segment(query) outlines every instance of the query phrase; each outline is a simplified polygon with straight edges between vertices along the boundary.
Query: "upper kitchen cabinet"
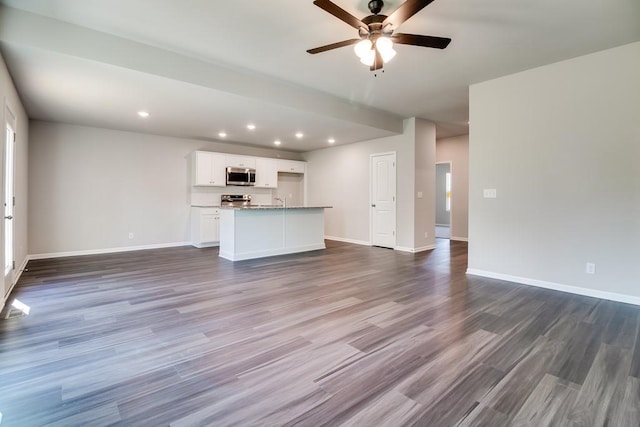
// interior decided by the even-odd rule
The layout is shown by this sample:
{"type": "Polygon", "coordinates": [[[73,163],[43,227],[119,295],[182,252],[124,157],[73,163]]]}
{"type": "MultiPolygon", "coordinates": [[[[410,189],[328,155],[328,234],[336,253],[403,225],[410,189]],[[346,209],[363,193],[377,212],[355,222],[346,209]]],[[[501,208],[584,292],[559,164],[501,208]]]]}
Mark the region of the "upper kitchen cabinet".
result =
{"type": "Polygon", "coordinates": [[[247,168],[256,169],[256,158],[252,157],[244,156],[232,156],[226,155],[226,166],[229,167],[247,168]]]}
{"type": "Polygon", "coordinates": [[[192,154],[192,184],[195,186],[217,186],[222,187],[226,186],[226,181],[225,156],[220,154],[209,152],[197,151],[192,154]]]}
{"type": "Polygon", "coordinates": [[[305,167],[306,163],[301,161],[287,160],[278,160],[278,167],[277,171],[280,172],[296,173],[303,174],[305,173],[305,167]]]}
{"type": "Polygon", "coordinates": [[[255,187],[264,188],[276,188],[278,181],[278,161],[273,159],[263,158],[256,158],[256,178],[255,187]]]}

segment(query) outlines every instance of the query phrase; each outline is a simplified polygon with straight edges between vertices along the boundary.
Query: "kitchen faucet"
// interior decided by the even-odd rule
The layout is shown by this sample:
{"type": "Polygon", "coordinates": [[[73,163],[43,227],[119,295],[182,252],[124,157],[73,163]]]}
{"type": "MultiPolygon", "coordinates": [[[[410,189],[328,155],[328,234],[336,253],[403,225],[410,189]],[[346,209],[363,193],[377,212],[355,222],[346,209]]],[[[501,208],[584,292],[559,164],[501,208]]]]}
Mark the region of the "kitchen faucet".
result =
{"type": "Polygon", "coordinates": [[[283,198],[276,197],[275,199],[276,201],[280,201],[282,204],[283,208],[286,208],[286,198],[287,197],[283,198]]]}

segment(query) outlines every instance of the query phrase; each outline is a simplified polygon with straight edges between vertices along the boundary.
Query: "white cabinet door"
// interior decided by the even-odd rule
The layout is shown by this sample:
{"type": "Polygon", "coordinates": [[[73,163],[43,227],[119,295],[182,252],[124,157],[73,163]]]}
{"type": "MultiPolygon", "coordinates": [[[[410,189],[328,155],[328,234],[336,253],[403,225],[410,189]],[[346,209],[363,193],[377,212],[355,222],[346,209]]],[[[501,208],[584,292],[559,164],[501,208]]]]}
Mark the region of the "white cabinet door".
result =
{"type": "Polygon", "coordinates": [[[225,156],[216,153],[206,152],[195,152],[192,159],[193,165],[193,178],[192,185],[199,186],[226,186],[225,156]]]}
{"type": "Polygon", "coordinates": [[[191,218],[191,241],[193,246],[200,248],[210,246],[216,246],[220,240],[219,235],[220,211],[218,208],[192,207],[191,218]]]}
{"type": "Polygon", "coordinates": [[[306,162],[297,161],[289,160],[278,160],[278,171],[280,172],[297,173],[304,174],[305,170],[306,162]]]}
{"type": "Polygon", "coordinates": [[[219,241],[219,213],[201,213],[200,218],[200,239],[201,243],[210,243],[219,241]]]}
{"type": "Polygon", "coordinates": [[[252,157],[242,156],[226,156],[225,160],[226,166],[231,167],[248,168],[252,168],[252,169],[256,168],[256,159],[252,157]]]}
{"type": "Polygon", "coordinates": [[[277,161],[272,159],[264,158],[256,158],[256,180],[255,187],[262,188],[276,188],[277,186],[278,178],[277,161]]]}

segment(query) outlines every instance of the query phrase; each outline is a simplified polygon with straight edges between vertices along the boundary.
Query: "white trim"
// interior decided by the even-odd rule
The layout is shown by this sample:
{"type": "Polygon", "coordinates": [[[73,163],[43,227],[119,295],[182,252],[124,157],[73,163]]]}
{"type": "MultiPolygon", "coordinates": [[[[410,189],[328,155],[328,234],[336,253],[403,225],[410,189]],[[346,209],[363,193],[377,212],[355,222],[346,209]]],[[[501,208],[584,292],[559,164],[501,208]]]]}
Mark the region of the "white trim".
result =
{"type": "Polygon", "coordinates": [[[213,247],[219,247],[219,242],[210,242],[198,244],[192,242],[191,245],[192,246],[199,249],[213,247]]]}
{"type": "Polygon", "coordinates": [[[468,237],[456,237],[452,236],[451,238],[450,236],[450,240],[466,242],[468,242],[468,237]]]}
{"type": "Polygon", "coordinates": [[[9,104],[7,97],[5,95],[4,99],[5,113],[5,123],[9,125],[12,129],[15,133],[16,131],[17,121],[16,116],[13,112],[9,104]]]}
{"type": "Polygon", "coordinates": [[[416,253],[435,249],[437,245],[429,245],[427,246],[413,248],[397,246],[393,249],[395,250],[403,252],[416,253]]]}
{"type": "Polygon", "coordinates": [[[102,254],[136,251],[143,250],[167,248],[185,246],[191,246],[191,242],[178,242],[172,243],[150,245],[132,246],[128,247],[110,248],[90,250],[61,252],[53,253],[34,254],[27,257],[31,260],[55,258],[74,256],[78,256],[102,254]]]}
{"type": "Polygon", "coordinates": [[[331,236],[324,235],[324,239],[329,240],[342,242],[360,245],[371,246],[371,242],[367,241],[358,240],[331,236]]]}
{"type": "Polygon", "coordinates": [[[442,227],[452,228],[451,227],[451,225],[449,224],[437,224],[436,222],[435,226],[442,227]]]}
{"type": "Polygon", "coordinates": [[[8,297],[11,293],[19,280],[22,273],[25,269],[27,264],[30,259],[30,256],[26,256],[22,264],[15,275],[14,276],[12,284],[9,289],[3,297],[2,303],[0,306],[0,311],[2,311],[3,310],[5,305],[9,298],[8,297]]]}
{"type": "Polygon", "coordinates": [[[619,302],[636,305],[640,305],[640,297],[586,288],[528,278],[468,268],[466,272],[468,274],[512,282],[574,294],[619,302]]]}
{"type": "Polygon", "coordinates": [[[324,243],[293,247],[289,247],[265,250],[250,252],[237,253],[235,254],[230,251],[219,251],[219,257],[232,261],[238,261],[251,259],[262,258],[280,255],[305,252],[325,249],[326,247],[324,243]]]}

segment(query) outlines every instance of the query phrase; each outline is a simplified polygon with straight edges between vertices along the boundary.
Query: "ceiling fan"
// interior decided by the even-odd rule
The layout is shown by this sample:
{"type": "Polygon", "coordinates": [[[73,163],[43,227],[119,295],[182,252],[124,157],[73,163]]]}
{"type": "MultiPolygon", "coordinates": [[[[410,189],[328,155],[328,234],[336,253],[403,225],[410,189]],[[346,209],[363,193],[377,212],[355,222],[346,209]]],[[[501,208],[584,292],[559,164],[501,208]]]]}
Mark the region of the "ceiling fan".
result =
{"type": "Polygon", "coordinates": [[[363,64],[369,65],[371,71],[383,68],[384,64],[393,58],[396,53],[393,49],[393,43],[443,49],[451,42],[450,38],[421,35],[393,33],[399,26],[435,0],[407,0],[388,16],[380,14],[385,2],[381,0],[372,0],[368,2],[368,7],[372,14],[360,20],[347,12],[329,0],[314,0],[314,4],[334,16],[358,30],[359,37],[307,50],[311,55],[350,45],[355,45],[355,51],[363,64]]]}

